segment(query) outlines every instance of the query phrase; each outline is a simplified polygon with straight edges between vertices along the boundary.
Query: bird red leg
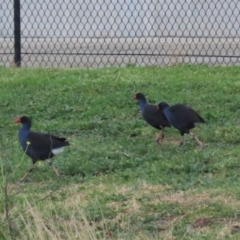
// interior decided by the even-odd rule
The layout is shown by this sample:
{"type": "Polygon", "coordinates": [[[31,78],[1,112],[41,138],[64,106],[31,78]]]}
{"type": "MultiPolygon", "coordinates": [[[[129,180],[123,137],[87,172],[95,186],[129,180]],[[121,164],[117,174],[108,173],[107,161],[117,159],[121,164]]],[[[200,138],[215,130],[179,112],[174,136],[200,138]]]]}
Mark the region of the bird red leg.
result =
{"type": "Polygon", "coordinates": [[[33,164],[33,165],[24,175],[19,181],[20,182],[22,182],[33,170],[35,166],[35,164],[33,164]]]}
{"type": "Polygon", "coordinates": [[[58,177],[60,177],[60,175],[57,169],[53,166],[51,161],[50,160],[46,160],[46,161],[51,167],[54,172],[57,176],[58,177]]]}
{"type": "Polygon", "coordinates": [[[184,135],[183,135],[179,145],[180,148],[184,143],[184,135]]]}
{"type": "Polygon", "coordinates": [[[161,143],[164,137],[163,133],[163,129],[161,130],[160,131],[155,141],[156,141],[158,145],[161,145],[161,143]]]}
{"type": "Polygon", "coordinates": [[[189,132],[189,133],[196,141],[201,147],[205,147],[207,145],[205,144],[198,139],[197,136],[196,137],[193,133],[189,132]]]}
{"type": "Polygon", "coordinates": [[[164,129],[162,127],[162,130],[160,132],[161,136],[160,134],[160,141],[159,146],[161,144],[164,138],[164,129]]]}

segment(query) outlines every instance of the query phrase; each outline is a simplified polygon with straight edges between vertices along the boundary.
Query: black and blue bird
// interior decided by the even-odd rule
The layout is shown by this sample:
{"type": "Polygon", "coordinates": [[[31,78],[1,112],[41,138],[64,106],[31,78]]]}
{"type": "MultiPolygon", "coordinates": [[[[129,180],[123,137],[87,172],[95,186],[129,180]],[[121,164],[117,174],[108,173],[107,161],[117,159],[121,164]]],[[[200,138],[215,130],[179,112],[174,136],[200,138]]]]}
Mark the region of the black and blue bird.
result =
{"type": "Polygon", "coordinates": [[[139,101],[140,112],[141,111],[143,119],[151,126],[159,130],[161,130],[160,131],[156,140],[157,144],[159,144],[160,145],[164,138],[164,128],[166,127],[170,127],[170,125],[168,121],[163,112],[163,111],[158,110],[156,105],[149,104],[146,99],[146,98],[143,93],[137,93],[133,98],[139,101]]]}
{"type": "Polygon", "coordinates": [[[30,118],[26,116],[21,116],[15,120],[15,123],[21,123],[22,125],[18,133],[20,144],[23,150],[32,160],[33,165],[25,174],[19,181],[23,181],[29,174],[33,169],[37,161],[42,161],[46,160],[46,162],[50,165],[57,176],[59,177],[60,175],[58,171],[52,164],[49,159],[53,157],[53,156],[62,152],[63,152],[64,148],[65,147],[70,145],[68,141],[64,138],[59,137],[49,134],[42,133],[30,131],[32,122],[30,118]]]}
{"type": "Polygon", "coordinates": [[[177,104],[170,106],[165,102],[160,102],[157,107],[160,112],[163,112],[166,117],[171,125],[177,129],[180,133],[182,137],[180,144],[180,146],[182,146],[184,142],[184,134],[190,134],[202,148],[206,145],[198,139],[197,136],[190,132],[190,129],[192,129],[195,127],[195,123],[205,123],[205,121],[195,110],[184,104],[177,104]]]}

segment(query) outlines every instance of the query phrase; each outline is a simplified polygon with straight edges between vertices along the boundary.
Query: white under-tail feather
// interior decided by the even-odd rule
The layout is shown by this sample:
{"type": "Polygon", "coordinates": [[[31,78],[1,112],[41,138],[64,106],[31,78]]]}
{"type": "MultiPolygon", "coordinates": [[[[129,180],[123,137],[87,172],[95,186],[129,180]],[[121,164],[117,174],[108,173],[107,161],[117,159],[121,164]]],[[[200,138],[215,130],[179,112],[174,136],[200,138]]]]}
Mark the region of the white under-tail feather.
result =
{"type": "Polygon", "coordinates": [[[64,147],[62,147],[58,148],[52,149],[52,153],[55,155],[56,155],[63,152],[64,151],[64,147]]]}

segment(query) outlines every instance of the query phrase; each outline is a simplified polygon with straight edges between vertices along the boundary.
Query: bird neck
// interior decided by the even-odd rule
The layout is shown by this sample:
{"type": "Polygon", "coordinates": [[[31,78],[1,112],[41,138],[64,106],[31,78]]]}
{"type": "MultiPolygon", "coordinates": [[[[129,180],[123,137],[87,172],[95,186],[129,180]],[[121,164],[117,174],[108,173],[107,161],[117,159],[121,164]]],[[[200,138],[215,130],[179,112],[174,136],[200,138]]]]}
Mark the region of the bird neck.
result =
{"type": "Polygon", "coordinates": [[[163,111],[165,116],[171,125],[172,124],[175,122],[175,119],[173,115],[169,109],[169,105],[168,107],[167,105],[163,107],[163,111]]]}
{"type": "Polygon", "coordinates": [[[24,123],[19,131],[19,138],[22,148],[25,150],[27,146],[27,140],[29,132],[31,127],[31,123],[25,123],[25,125],[24,123]]]}
{"type": "Polygon", "coordinates": [[[147,104],[148,104],[145,98],[143,100],[142,98],[139,102],[139,104],[141,112],[143,112],[144,109],[147,104]]]}

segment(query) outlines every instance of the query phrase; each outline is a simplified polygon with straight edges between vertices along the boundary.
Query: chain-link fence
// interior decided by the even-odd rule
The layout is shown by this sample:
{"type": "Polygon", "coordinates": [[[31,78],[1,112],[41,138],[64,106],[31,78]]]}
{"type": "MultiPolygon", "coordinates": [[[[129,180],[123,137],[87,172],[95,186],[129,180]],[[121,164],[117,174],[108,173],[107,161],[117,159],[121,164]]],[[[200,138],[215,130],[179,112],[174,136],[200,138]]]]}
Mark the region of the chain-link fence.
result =
{"type": "Polygon", "coordinates": [[[118,65],[123,66],[128,64],[145,65],[172,65],[182,63],[195,63],[218,64],[227,65],[240,63],[240,0],[234,0],[130,0],[61,0],[57,1],[43,0],[14,0],[14,1],[3,1],[0,5],[0,42],[1,46],[0,53],[0,65],[9,66],[15,62],[21,61],[22,66],[98,67],[118,65]],[[17,8],[20,1],[19,17],[17,8]]]}

